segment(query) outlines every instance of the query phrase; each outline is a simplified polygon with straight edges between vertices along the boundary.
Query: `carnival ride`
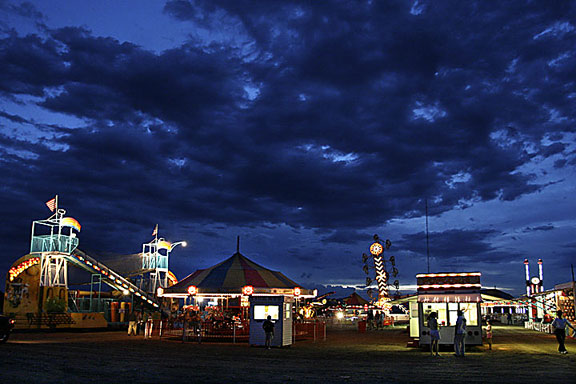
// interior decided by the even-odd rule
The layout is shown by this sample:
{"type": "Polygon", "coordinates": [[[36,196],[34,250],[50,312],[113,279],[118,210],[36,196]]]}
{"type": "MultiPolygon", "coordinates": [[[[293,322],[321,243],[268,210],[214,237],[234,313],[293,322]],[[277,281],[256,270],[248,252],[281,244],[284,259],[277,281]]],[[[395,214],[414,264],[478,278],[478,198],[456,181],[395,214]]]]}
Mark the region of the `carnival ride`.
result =
{"type": "MultiPolygon", "coordinates": [[[[139,284],[124,273],[115,270],[78,248],[79,240],[77,235],[81,229],[79,222],[73,218],[66,216],[66,210],[58,208],[57,196],[45,204],[53,213],[48,219],[32,221],[30,253],[19,259],[8,272],[6,292],[9,299],[5,312],[14,314],[23,312],[29,320],[42,315],[51,299],[59,299],[67,304],[58,310],[66,312],[68,301],[68,267],[72,266],[89,273],[91,277],[90,304],[90,311],[92,311],[92,288],[95,284],[98,288],[96,300],[100,300],[102,282],[136,303],[140,303],[141,308],[148,307],[153,310],[162,309],[163,300],[157,297],[157,288],[165,288],[178,281],[168,268],[169,253],[178,245],[186,246],[186,242],[171,243],[158,236],[158,226],[154,229],[152,241],[144,244],[140,255],[141,263],[138,273],[141,278],[139,284]],[[21,306],[22,296],[26,296],[27,304],[21,306]],[[30,275],[23,283],[22,279],[26,275],[30,275]],[[39,273],[30,271],[39,269],[39,273]]],[[[97,312],[101,311],[99,304],[97,312]]],[[[69,319],[64,322],[72,323],[69,319]]]]}
{"type": "Polygon", "coordinates": [[[365,253],[361,256],[364,263],[363,270],[366,274],[366,284],[367,292],[370,297],[374,301],[374,305],[382,309],[388,314],[392,306],[389,303],[391,300],[389,292],[389,286],[394,286],[398,293],[399,287],[399,280],[390,283],[389,277],[391,273],[395,279],[399,273],[396,264],[395,256],[390,256],[387,260],[384,256],[384,251],[389,249],[393,243],[389,240],[382,241],[376,233],[373,237],[374,242],[370,245],[370,256],[365,253]],[[373,298],[373,291],[370,287],[373,281],[370,271],[373,267],[375,271],[375,279],[377,283],[378,294],[377,298],[373,298]],[[373,259],[374,267],[368,264],[369,259],[373,259]],[[388,263],[390,263],[391,270],[388,272],[388,263]]]}

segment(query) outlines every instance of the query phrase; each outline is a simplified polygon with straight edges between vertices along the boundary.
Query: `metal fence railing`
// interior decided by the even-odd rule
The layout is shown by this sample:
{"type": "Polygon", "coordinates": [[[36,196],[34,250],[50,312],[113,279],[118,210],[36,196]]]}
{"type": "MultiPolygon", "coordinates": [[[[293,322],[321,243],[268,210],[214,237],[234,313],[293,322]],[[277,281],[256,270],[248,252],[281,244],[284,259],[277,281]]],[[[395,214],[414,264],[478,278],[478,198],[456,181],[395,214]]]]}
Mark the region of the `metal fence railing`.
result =
{"type": "MultiPolygon", "coordinates": [[[[196,342],[200,343],[204,341],[231,342],[248,342],[249,338],[250,328],[248,320],[226,321],[191,321],[171,320],[156,320],[150,321],[142,326],[142,332],[152,338],[164,338],[176,340],[180,340],[184,342],[196,342]],[[149,332],[145,332],[148,326],[149,332]]],[[[326,322],[319,320],[307,320],[293,323],[293,335],[294,341],[312,340],[313,341],[326,340],[326,322]]]]}
{"type": "Polygon", "coordinates": [[[168,321],[162,321],[161,324],[157,322],[157,330],[152,332],[152,337],[156,336],[180,339],[183,341],[195,341],[200,342],[204,341],[239,342],[247,342],[249,339],[249,321],[186,321],[170,320],[168,321]]]}
{"type": "Polygon", "coordinates": [[[293,324],[293,333],[295,341],[310,340],[316,341],[321,340],[326,340],[326,322],[319,320],[305,320],[303,321],[298,321],[293,324]]]}

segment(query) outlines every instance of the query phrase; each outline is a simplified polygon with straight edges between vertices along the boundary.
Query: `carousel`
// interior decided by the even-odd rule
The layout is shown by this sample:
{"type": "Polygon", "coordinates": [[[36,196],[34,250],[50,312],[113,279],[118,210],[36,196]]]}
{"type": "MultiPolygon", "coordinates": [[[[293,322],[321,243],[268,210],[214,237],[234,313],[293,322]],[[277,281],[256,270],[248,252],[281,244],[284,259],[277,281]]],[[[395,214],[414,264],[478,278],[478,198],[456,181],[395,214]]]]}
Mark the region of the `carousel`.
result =
{"type": "MultiPolygon", "coordinates": [[[[254,327],[254,323],[258,323],[266,319],[269,314],[279,325],[277,332],[284,329],[286,334],[291,333],[293,313],[297,312],[299,300],[317,297],[317,291],[303,288],[280,272],[268,269],[254,262],[243,255],[238,251],[227,259],[209,268],[197,270],[171,287],[157,290],[158,297],[173,299],[172,313],[176,314],[170,332],[177,336],[182,335],[183,339],[194,338],[200,339],[233,337],[234,341],[246,339],[260,327],[254,327]]],[[[282,340],[281,335],[277,340],[282,340]]]]}

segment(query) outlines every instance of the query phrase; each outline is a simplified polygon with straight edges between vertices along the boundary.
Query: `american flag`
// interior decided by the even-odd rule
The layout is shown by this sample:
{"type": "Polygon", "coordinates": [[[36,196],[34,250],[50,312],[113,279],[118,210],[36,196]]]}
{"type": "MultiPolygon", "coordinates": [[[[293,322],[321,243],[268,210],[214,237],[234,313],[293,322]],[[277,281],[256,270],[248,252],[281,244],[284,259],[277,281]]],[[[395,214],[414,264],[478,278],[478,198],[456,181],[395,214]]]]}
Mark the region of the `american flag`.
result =
{"type": "Polygon", "coordinates": [[[152,236],[157,236],[158,232],[158,225],[157,223],[152,233],[152,236]]]}
{"type": "Polygon", "coordinates": [[[45,203],[49,209],[53,212],[55,211],[56,207],[56,197],[54,197],[54,198],[45,203]]]}

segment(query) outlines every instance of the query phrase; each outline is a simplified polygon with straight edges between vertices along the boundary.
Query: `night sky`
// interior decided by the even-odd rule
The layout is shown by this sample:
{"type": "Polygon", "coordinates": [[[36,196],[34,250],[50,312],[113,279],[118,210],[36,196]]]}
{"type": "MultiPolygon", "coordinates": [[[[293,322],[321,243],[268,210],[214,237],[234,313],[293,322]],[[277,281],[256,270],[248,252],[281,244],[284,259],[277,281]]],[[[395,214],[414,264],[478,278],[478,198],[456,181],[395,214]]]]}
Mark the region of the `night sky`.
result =
{"type": "Polygon", "coordinates": [[[576,129],[576,11],[571,1],[244,1],[42,0],[32,1],[0,0],[0,245],[2,279],[12,262],[29,251],[31,222],[51,215],[44,203],[58,193],[61,207],[82,224],[79,248],[93,252],[137,253],[159,223],[160,235],[172,241],[187,240],[191,245],[173,251],[169,265],[179,278],[223,260],[236,252],[236,236],[241,235],[241,252],[260,265],[280,271],[309,289],[324,285],[364,285],[362,253],[367,251],[374,233],[391,240],[404,290],[414,290],[415,273],[426,272],[425,200],[429,210],[431,271],[481,271],[483,285],[521,294],[524,290],[523,258],[529,258],[534,276],[538,257],[544,260],[544,288],[570,280],[570,263],[576,263],[576,129]]]}

